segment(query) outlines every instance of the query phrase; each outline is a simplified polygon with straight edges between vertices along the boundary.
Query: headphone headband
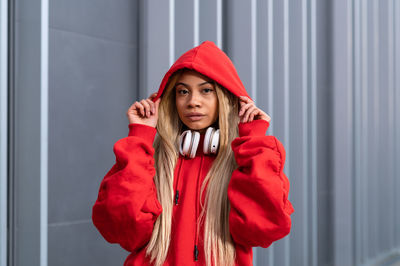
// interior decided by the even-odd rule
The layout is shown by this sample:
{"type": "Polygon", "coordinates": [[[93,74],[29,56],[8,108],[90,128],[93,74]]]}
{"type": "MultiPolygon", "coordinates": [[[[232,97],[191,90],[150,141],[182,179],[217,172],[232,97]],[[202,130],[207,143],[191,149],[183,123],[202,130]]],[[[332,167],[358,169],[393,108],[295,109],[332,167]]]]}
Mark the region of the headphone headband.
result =
{"type": "MultiPolygon", "coordinates": [[[[180,135],[179,140],[179,151],[182,156],[189,156],[190,158],[194,158],[200,141],[200,134],[198,131],[186,130],[180,135]]],[[[219,129],[216,130],[212,127],[208,127],[205,134],[204,138],[203,149],[204,154],[216,154],[218,149],[219,143],[219,129]]]]}

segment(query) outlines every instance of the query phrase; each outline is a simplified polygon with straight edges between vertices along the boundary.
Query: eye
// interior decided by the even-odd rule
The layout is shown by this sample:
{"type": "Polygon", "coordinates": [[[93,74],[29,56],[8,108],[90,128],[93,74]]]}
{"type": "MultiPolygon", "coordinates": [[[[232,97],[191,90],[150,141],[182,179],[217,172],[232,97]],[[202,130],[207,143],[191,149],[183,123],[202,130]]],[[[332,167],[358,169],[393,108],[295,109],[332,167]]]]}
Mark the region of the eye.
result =
{"type": "Polygon", "coordinates": [[[186,89],[177,89],[177,93],[183,95],[188,93],[188,90],[186,89]]]}
{"type": "Polygon", "coordinates": [[[214,90],[211,88],[206,88],[202,90],[204,91],[202,92],[209,93],[210,93],[214,90]]]}

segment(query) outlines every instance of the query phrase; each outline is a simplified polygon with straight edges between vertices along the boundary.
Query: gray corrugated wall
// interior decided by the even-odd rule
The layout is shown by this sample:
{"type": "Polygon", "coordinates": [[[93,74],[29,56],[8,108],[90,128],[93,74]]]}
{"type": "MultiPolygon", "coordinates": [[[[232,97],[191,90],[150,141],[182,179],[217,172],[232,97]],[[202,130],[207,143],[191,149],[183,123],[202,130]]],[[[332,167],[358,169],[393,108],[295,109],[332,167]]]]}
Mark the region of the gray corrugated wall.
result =
{"type": "Polygon", "coordinates": [[[285,171],[291,183],[289,198],[295,207],[291,234],[266,249],[254,248],[254,265],[371,265],[400,252],[399,164],[400,142],[400,4],[398,0],[344,0],[326,1],[308,0],[288,1],[258,0],[242,1],[238,0],[112,1],[100,0],[76,1],[54,0],[49,2],[49,70],[48,113],[44,114],[35,109],[46,90],[40,90],[40,82],[32,89],[34,70],[44,61],[43,57],[27,57],[33,47],[45,47],[35,31],[42,33],[39,8],[30,8],[26,2],[16,1],[15,52],[16,57],[11,115],[16,121],[13,131],[13,157],[9,158],[14,185],[8,204],[14,208],[15,265],[24,265],[28,261],[41,261],[41,265],[121,265],[128,253],[118,246],[107,243],[91,224],[91,207],[96,198],[100,181],[115,161],[112,151],[112,143],[127,135],[126,109],[136,100],[146,97],[157,89],[165,72],[182,53],[205,40],[212,40],[231,57],[247,90],[259,106],[273,118],[267,134],[278,136],[287,151],[285,171]],[[38,137],[40,130],[36,121],[43,121],[48,116],[48,190],[30,185],[40,181],[38,161],[24,159],[19,155],[39,152],[45,139],[38,137]],[[48,234],[48,250],[23,249],[29,243],[39,243],[48,234]],[[44,217],[38,205],[33,212],[31,205],[40,203],[48,206],[47,230],[40,226],[44,217]],[[48,203],[45,197],[38,197],[42,193],[48,194],[48,203]],[[34,99],[29,93],[42,96],[34,99]],[[37,253],[47,254],[47,260],[37,253]]]}
{"type": "Polygon", "coordinates": [[[400,57],[399,26],[400,6],[399,1],[367,1],[355,0],[353,1],[335,1],[333,5],[332,44],[332,70],[333,138],[332,168],[333,172],[333,210],[334,262],[338,265],[381,263],[384,258],[394,254],[399,255],[400,240],[399,197],[399,131],[400,121],[399,102],[400,90],[399,75],[400,57]]]}

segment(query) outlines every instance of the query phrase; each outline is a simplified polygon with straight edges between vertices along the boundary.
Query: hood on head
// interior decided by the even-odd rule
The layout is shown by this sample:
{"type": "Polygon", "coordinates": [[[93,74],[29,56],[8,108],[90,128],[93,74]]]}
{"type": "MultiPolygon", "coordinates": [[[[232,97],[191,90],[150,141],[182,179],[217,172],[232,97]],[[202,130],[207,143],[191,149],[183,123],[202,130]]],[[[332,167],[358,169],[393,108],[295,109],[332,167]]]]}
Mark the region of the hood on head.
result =
{"type": "Polygon", "coordinates": [[[235,68],[232,62],[226,54],[217,46],[211,41],[208,40],[182,54],[170,68],[163,78],[156,96],[153,100],[155,102],[162,94],[166,86],[169,79],[174,72],[180,69],[186,68],[194,70],[212,79],[238,97],[241,96],[246,96],[251,99],[247,93],[243,84],[239,77],[235,68]]]}

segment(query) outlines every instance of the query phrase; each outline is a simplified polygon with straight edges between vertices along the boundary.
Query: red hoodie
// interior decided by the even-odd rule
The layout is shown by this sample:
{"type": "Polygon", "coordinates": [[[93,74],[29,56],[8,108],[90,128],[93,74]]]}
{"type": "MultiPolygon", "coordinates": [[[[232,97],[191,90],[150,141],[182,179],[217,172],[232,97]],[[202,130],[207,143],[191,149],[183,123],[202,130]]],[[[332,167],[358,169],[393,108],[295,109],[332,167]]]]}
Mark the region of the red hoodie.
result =
{"type": "MultiPolygon", "coordinates": [[[[275,136],[265,136],[269,123],[264,120],[255,120],[248,123],[239,123],[239,136],[231,144],[238,167],[232,174],[228,187],[228,198],[230,202],[229,229],[236,248],[236,265],[242,266],[253,265],[252,247],[259,246],[266,248],[274,242],[289,234],[291,227],[291,214],[295,211],[288,199],[289,181],[284,172],[285,152],[283,145],[275,136]]],[[[106,175],[100,185],[99,194],[92,210],[92,219],[95,226],[106,240],[111,243],[118,243],[130,253],[123,266],[144,265],[151,265],[145,255],[145,247],[149,240],[156,220],[163,210],[158,198],[153,178],[155,174],[153,141],[157,130],[149,126],[134,123],[129,125],[129,135],[113,144],[116,162],[106,175]]],[[[204,222],[197,233],[196,222],[201,210],[199,199],[201,185],[215,158],[215,155],[205,155],[201,149],[205,134],[201,134],[200,142],[194,159],[179,156],[176,166],[173,185],[175,198],[172,217],[171,240],[168,255],[164,265],[205,265],[203,238],[204,222]]],[[[162,93],[170,75],[177,70],[185,67],[193,69],[216,81],[237,96],[244,95],[249,97],[230,59],[213,42],[205,41],[200,45],[188,51],[179,58],[165,75],[161,83],[156,100],[162,93]]],[[[204,206],[205,193],[203,193],[202,202],[204,206]]]]}

